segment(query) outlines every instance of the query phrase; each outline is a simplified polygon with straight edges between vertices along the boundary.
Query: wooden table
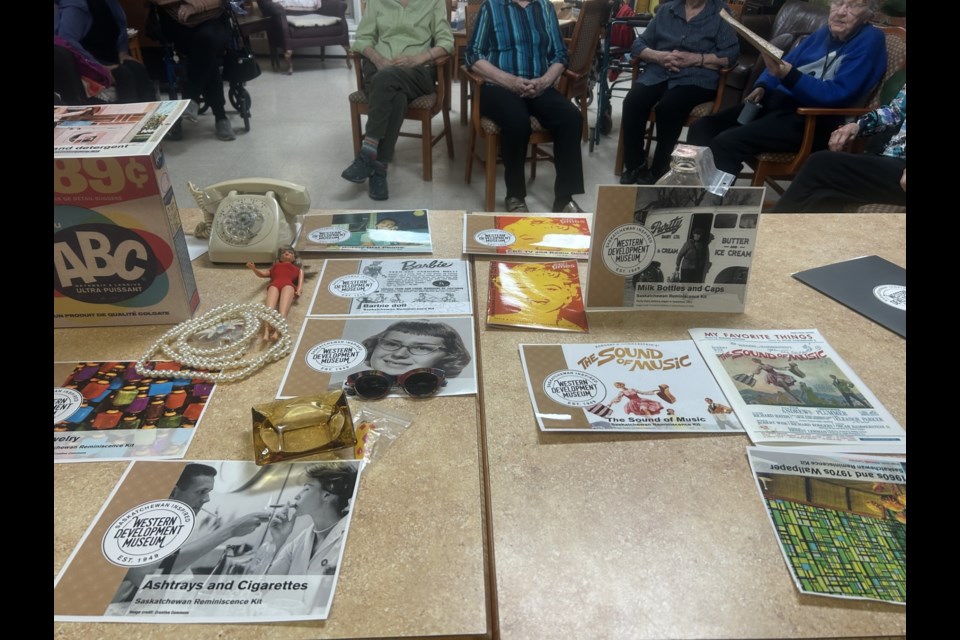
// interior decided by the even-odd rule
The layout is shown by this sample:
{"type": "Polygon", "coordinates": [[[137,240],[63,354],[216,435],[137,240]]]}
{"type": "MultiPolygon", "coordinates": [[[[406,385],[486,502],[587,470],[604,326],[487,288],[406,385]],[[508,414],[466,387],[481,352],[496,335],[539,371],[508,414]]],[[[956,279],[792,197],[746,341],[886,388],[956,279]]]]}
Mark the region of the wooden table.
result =
{"type": "MultiPolygon", "coordinates": [[[[794,586],[745,459],[748,437],[647,434],[543,434],[538,431],[523,380],[517,344],[686,339],[688,327],[817,328],[905,427],[905,340],[789,277],[795,271],[873,253],[905,267],[905,215],[763,215],[744,314],[638,312],[589,314],[590,334],[482,330],[481,337],[488,476],[499,635],[506,640],[537,638],[697,638],[885,636],[905,635],[906,607],[801,595],[794,586]]],[[[476,261],[476,283],[487,282],[488,260],[476,261]]],[[[487,294],[481,290],[476,306],[485,308],[487,294]]]]}
{"type": "MultiPolygon", "coordinates": [[[[286,638],[481,636],[489,635],[477,397],[437,397],[421,403],[400,398],[381,401],[381,408],[414,414],[414,422],[388,452],[364,471],[329,620],[325,621],[262,625],[213,625],[54,623],[56,637],[141,638],[261,638],[268,635],[286,638]]],[[[286,365],[285,358],[240,383],[219,385],[187,454],[190,459],[251,460],[251,405],[273,398],[286,365]]],[[[126,467],[125,463],[54,464],[54,576],[58,572],[126,467]]],[[[54,330],[54,353],[57,360],[135,359],[170,326],[144,326],[54,330]]],[[[228,302],[258,302],[264,299],[264,282],[239,265],[213,267],[205,255],[193,263],[201,297],[200,313],[228,302]]],[[[434,211],[434,256],[459,257],[461,244],[459,213],[434,211]]],[[[307,280],[304,299],[294,305],[289,318],[296,332],[302,323],[322,259],[304,259],[314,277],[307,280]]],[[[181,210],[185,229],[193,229],[200,218],[199,210],[181,210]]]]}
{"type": "MultiPolygon", "coordinates": [[[[416,414],[416,421],[387,454],[364,473],[330,618],[325,622],[258,625],[152,625],[54,623],[57,637],[151,638],[372,637],[632,638],[905,636],[905,607],[802,595],[794,587],[746,463],[747,437],[645,434],[540,434],[532,414],[518,355],[517,344],[683,339],[688,327],[817,328],[905,427],[905,340],[790,278],[795,271],[873,253],[905,266],[905,215],[763,215],[745,314],[591,313],[589,335],[480,329],[479,363],[482,370],[481,422],[475,398],[435,398],[423,403],[391,398],[389,406],[416,414]]],[[[191,459],[249,459],[250,404],[273,395],[286,364],[280,361],[242,383],[220,387],[188,453],[191,459]]],[[[61,567],[123,471],[123,463],[54,464],[55,530],[54,575],[61,567]]],[[[54,330],[55,358],[74,360],[135,358],[168,327],[54,330]]],[[[202,257],[194,263],[204,311],[225,302],[262,300],[263,285],[240,265],[215,268],[202,257]]],[[[435,256],[459,256],[462,224],[460,212],[433,211],[435,256]]],[[[476,308],[485,309],[488,260],[475,262],[476,308]]],[[[303,320],[307,304],[296,303],[289,318],[296,329],[303,320]]],[[[184,209],[185,228],[192,229],[200,214],[184,209]]],[[[322,261],[307,259],[315,273],[322,261]]]]}

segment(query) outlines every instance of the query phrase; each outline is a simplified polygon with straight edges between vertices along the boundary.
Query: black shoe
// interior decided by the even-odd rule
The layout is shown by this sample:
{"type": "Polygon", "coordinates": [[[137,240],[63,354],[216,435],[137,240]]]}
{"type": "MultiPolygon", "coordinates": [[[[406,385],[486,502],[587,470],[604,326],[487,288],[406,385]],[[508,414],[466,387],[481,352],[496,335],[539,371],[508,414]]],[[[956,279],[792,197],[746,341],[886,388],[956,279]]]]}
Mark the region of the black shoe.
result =
{"type": "Polygon", "coordinates": [[[633,169],[624,169],[624,170],[620,177],[620,184],[624,185],[641,184],[653,184],[654,180],[647,181],[651,176],[646,164],[645,164],[633,169]]]}
{"type": "Polygon", "coordinates": [[[389,196],[387,180],[386,166],[378,166],[370,176],[368,184],[368,193],[370,198],[374,200],[387,200],[389,196]]]}
{"type": "Polygon", "coordinates": [[[524,198],[512,197],[505,197],[505,206],[507,212],[530,212],[524,198]]]}
{"type": "Polygon", "coordinates": [[[374,162],[367,155],[360,153],[346,169],[340,174],[343,178],[355,183],[362,183],[374,174],[375,168],[374,162]]]}
{"type": "Polygon", "coordinates": [[[583,213],[583,211],[575,201],[571,198],[565,198],[566,201],[558,200],[554,202],[554,206],[552,212],[557,213],[583,213]]]}

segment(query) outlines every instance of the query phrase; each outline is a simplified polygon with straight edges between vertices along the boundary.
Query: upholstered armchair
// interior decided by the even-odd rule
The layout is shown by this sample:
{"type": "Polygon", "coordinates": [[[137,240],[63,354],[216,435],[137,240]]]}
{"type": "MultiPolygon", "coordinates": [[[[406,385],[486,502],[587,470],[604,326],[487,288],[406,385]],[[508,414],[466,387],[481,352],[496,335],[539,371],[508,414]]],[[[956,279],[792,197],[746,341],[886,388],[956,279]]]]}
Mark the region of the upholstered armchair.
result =
{"type": "Polygon", "coordinates": [[[262,14],[271,18],[271,24],[268,33],[268,41],[272,66],[275,70],[279,70],[278,50],[283,52],[286,63],[286,74],[293,74],[292,59],[293,51],[309,47],[321,47],[321,60],[325,54],[325,47],[331,45],[341,45],[347,54],[346,59],[347,67],[351,66],[351,58],[349,54],[349,34],[345,14],[347,6],[345,0],[303,0],[283,4],[295,8],[286,8],[277,0],[257,0],[262,14]]]}

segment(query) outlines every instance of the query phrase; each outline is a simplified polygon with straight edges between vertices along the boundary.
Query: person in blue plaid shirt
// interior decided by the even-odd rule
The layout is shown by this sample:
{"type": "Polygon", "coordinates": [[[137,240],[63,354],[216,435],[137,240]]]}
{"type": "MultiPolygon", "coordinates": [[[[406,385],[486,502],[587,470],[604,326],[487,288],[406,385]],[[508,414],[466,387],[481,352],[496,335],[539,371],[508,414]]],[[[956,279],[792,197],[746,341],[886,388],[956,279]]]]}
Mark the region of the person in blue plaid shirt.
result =
{"type": "Polygon", "coordinates": [[[773,212],[841,212],[846,205],[875,203],[906,206],[906,83],[896,96],[891,102],[861,116],[858,120],[839,127],[832,134],[828,145],[830,150],[812,154],[774,208],[773,212]],[[854,154],[841,152],[854,138],[872,136],[892,131],[895,132],[879,155],[869,153],[854,154]]]}
{"type": "Polygon", "coordinates": [[[507,190],[505,205],[508,212],[527,212],[524,161],[531,131],[530,116],[534,116],[552,134],[556,171],[553,212],[581,212],[571,195],[584,193],[580,137],[582,124],[580,111],[555,89],[554,85],[568,64],[568,52],[560,31],[556,12],[548,0],[488,0],[480,6],[465,54],[466,67],[486,81],[480,87],[480,114],[498,123],[501,130],[500,144],[507,190]]]}

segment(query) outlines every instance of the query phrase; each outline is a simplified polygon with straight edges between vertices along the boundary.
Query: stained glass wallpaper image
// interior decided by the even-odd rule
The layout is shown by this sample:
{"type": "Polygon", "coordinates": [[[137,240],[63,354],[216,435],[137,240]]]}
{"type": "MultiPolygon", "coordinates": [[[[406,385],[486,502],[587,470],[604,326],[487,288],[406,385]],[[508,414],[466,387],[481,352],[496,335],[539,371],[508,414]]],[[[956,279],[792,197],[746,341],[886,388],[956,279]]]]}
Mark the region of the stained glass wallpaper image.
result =
{"type": "Polygon", "coordinates": [[[802,591],[810,593],[906,603],[906,485],[876,482],[829,480],[790,475],[763,473],[758,476],[770,515],[789,565],[802,591]]]}

